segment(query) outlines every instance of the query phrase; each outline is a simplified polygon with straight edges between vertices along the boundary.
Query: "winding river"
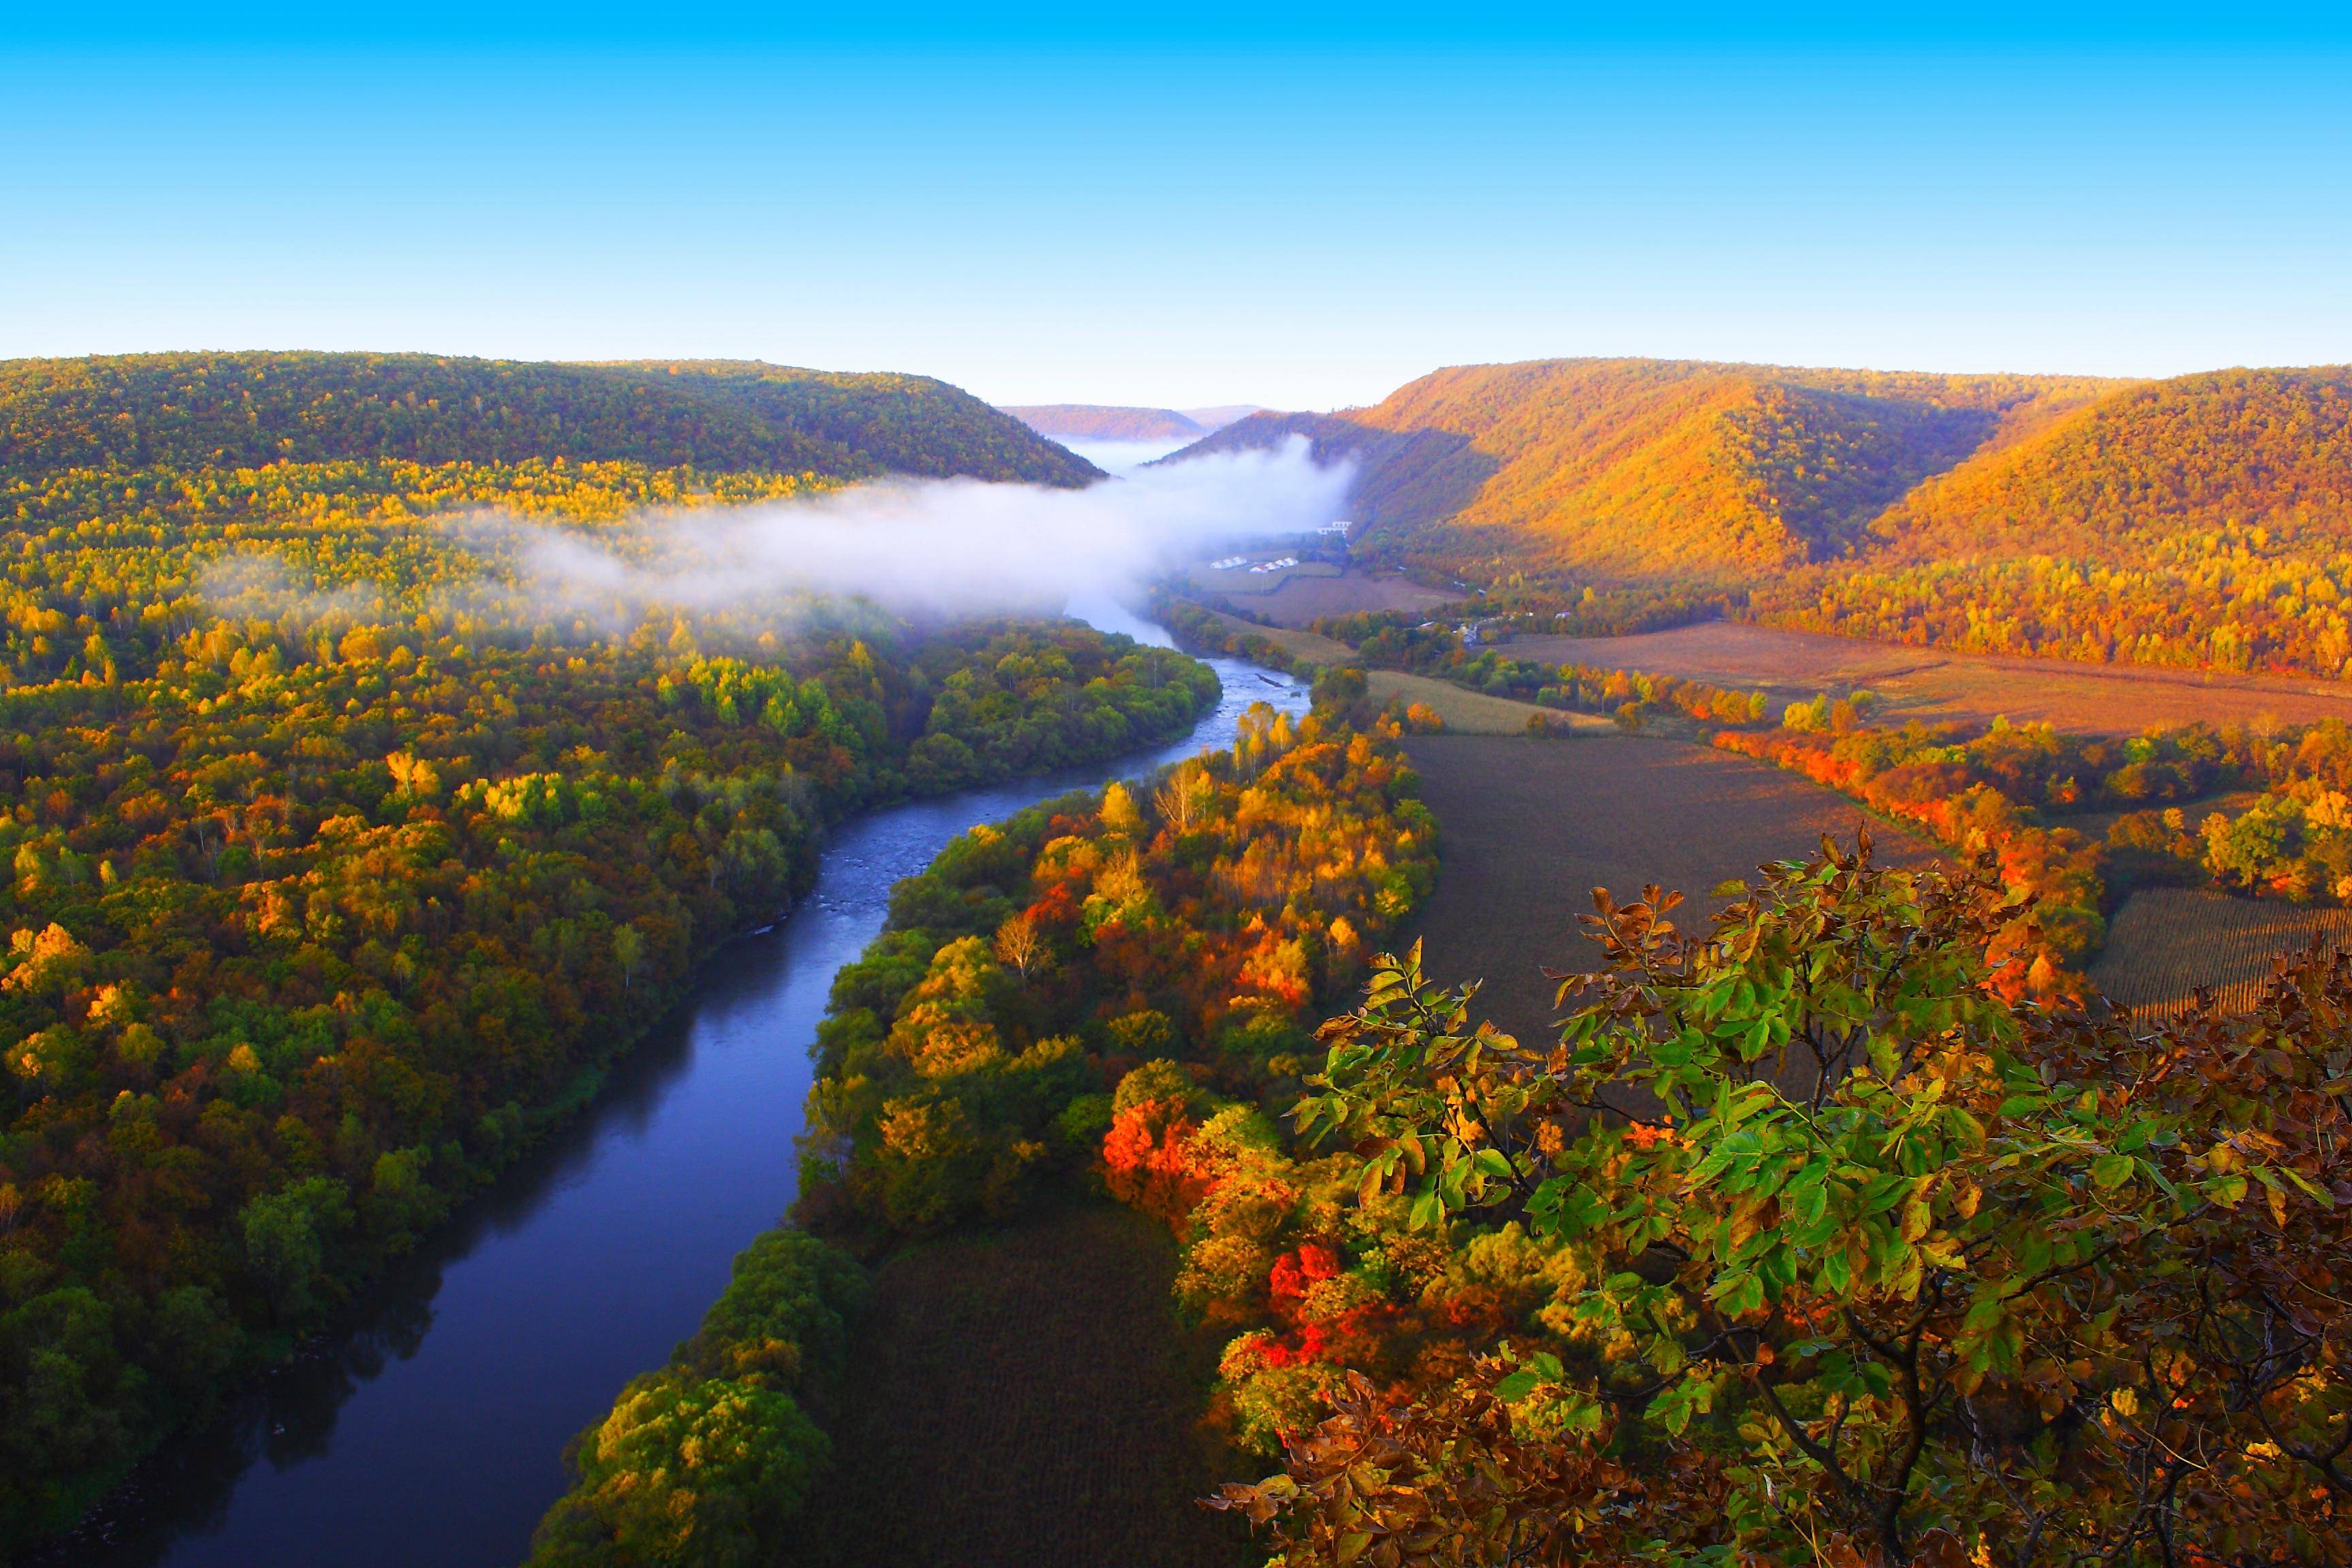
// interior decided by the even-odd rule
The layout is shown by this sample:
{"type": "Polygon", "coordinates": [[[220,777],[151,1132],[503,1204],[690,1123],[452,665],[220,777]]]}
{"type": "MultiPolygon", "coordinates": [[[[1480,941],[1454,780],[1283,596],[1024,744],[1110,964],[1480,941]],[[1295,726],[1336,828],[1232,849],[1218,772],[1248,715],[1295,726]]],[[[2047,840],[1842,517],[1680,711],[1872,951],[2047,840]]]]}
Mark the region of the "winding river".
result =
{"type": "MultiPolygon", "coordinates": [[[[881,929],[892,884],[923,868],[953,835],[1070,788],[1133,774],[1230,740],[1236,716],[1252,700],[1301,712],[1306,695],[1293,681],[1244,663],[1215,658],[1225,699],[1180,742],[1099,766],[881,810],[842,825],[828,842],[813,894],[785,922],[730,947],[710,963],[694,997],[617,1068],[595,1103],[399,1266],[337,1331],[254,1390],[227,1420],[174,1443],[41,1568],[511,1568],[525,1555],[532,1526],[565,1484],[560,1456],[568,1438],[602,1415],[626,1379],[662,1362],[725,1285],[730,1258],[793,1200],[796,1136],[812,1071],[809,1051],[834,973],[881,929]]],[[[1167,635],[1105,604],[1073,606],[1098,625],[1164,645],[1167,635]]]]}

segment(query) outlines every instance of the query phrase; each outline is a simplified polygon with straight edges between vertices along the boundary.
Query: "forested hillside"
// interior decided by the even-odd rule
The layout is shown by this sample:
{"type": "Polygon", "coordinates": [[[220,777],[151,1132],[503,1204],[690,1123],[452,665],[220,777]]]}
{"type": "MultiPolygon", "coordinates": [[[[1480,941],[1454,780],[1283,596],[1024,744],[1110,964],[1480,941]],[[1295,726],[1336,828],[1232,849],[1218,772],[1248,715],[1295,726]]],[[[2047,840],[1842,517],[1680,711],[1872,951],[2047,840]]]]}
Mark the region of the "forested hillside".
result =
{"type": "Polygon", "coordinates": [[[625,557],[665,545],[636,511],[793,496],[889,464],[1010,475],[1032,458],[1076,461],[958,393],[916,378],[818,377],[738,365],[624,371],[341,356],[215,356],[5,366],[7,464],[0,483],[0,1044],[15,1090],[0,1148],[0,1552],[68,1521],[161,1434],[299,1342],[328,1310],[593,1089],[602,1063],[675,999],[701,957],[804,890],[823,824],[869,803],[1090,762],[1181,733],[1217,695],[1205,666],[1068,624],[904,625],[872,608],[780,592],[690,614],[624,592],[550,595],[529,564],[545,529],[625,557]],[[507,513],[515,526],[476,526],[478,508],[507,513]]]}
{"type": "Polygon", "coordinates": [[[1822,567],[1759,587],[1755,613],[1790,626],[1995,652],[2042,653],[2144,663],[2346,673],[2352,638],[2343,610],[2352,574],[2352,369],[2218,372],[2122,389],[2005,448],[1986,452],[1919,487],[1876,519],[1854,564],[1822,567]]]}
{"type": "Polygon", "coordinates": [[[278,462],[398,460],[427,464],[621,460],[714,472],[754,471],[857,479],[889,471],[1073,485],[1098,477],[1093,468],[967,394],[929,378],[887,374],[839,374],[738,362],[588,365],[486,361],[404,353],[171,353],[0,363],[0,481],[31,482],[60,470],[259,467],[278,462]]]}
{"type": "Polygon", "coordinates": [[[1378,405],[1331,416],[1255,416],[1189,449],[1192,453],[1269,443],[1294,430],[1312,437],[1319,456],[1355,455],[1363,469],[1353,503],[1370,547],[1456,570],[1570,570],[1613,578],[1739,584],[1847,549],[1873,517],[1919,481],[2053,410],[2087,399],[2099,384],[2082,379],[1916,375],[1637,360],[1588,360],[1454,368],[1412,382],[1378,405]]]}
{"type": "Polygon", "coordinates": [[[2156,664],[2344,675],[2352,652],[2352,370],[2225,371],[2138,384],[2077,378],[1892,374],[1643,361],[1567,361],[1446,370],[1409,384],[1378,405],[1331,416],[1258,416],[1197,444],[1181,456],[1309,436],[1320,456],[1356,460],[1360,551],[1480,584],[1523,576],[1561,587],[1714,594],[1724,612],[1791,626],[1967,649],[2156,664]]]}

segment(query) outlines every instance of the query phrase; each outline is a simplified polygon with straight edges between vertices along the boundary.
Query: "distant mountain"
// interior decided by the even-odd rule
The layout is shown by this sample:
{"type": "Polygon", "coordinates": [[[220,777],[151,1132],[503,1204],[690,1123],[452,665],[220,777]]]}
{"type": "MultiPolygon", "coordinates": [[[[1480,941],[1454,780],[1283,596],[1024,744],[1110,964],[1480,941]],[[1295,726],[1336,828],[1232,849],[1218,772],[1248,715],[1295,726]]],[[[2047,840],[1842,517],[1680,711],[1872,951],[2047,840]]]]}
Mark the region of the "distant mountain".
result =
{"type": "Polygon", "coordinates": [[[1367,547],[1460,571],[1487,565],[1571,571],[1622,580],[1743,584],[1855,549],[1874,519],[1921,481],[2114,386],[2087,378],[1906,374],[1644,360],[1573,360],[1447,369],[1407,384],[1378,405],[1326,416],[1259,414],[1237,422],[1177,456],[1271,444],[1294,432],[1308,435],[1319,458],[1352,457],[1360,467],[1352,500],[1367,547]]]}
{"type": "Polygon", "coordinates": [[[759,469],[856,479],[893,472],[1082,486],[1099,470],[969,395],[937,380],[914,375],[833,374],[739,361],[568,364],[374,353],[236,353],[0,361],[0,480],[64,468],[121,468],[385,458],[425,462],[623,459],[719,471],[759,469]]]}
{"type": "Polygon", "coordinates": [[[1233,405],[1181,410],[1184,415],[1207,431],[1213,432],[1249,416],[1268,411],[1257,405],[1233,405]]]}
{"type": "Polygon", "coordinates": [[[1173,409],[1080,405],[1005,406],[1002,411],[1046,437],[1087,441],[1162,441],[1198,438],[1213,427],[1173,409]]]}

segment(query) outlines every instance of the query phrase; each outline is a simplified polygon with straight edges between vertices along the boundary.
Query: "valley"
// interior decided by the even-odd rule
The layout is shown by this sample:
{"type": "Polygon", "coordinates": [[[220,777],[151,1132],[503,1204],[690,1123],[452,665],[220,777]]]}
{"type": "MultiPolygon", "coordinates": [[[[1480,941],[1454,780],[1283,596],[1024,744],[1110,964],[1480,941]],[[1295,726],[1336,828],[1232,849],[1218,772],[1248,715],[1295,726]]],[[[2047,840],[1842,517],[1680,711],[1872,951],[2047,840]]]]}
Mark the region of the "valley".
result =
{"type": "MultiPolygon", "coordinates": [[[[1678,889],[1685,933],[1719,912],[1817,956],[1841,930],[1907,931],[1880,952],[1935,950],[1938,1006],[2100,1051],[2202,1048],[2279,1008],[2273,954],[2352,920],[2352,707],[2333,679],[2333,373],[2188,377],[2176,385],[1591,361],[1444,372],[1346,416],[1249,413],[1150,469],[1191,414],[1082,405],[997,410],[937,381],[698,360],[558,366],[400,355],[236,354],[0,364],[1,699],[12,936],[0,991],[19,1116],[0,1144],[3,1529],[45,1565],[297,1563],[323,1539],[346,1561],[637,1568],[675,1544],[814,1562],[1227,1562],[1238,1537],[1192,1499],[1304,1458],[1282,1440],[1343,1414],[1346,1370],[1432,1398],[1522,1336],[1580,1355],[1561,1315],[1595,1291],[1540,1212],[1488,1223],[1612,1131],[1566,1120],[1534,1144],[1437,1179],[1313,1131],[1364,1063],[1326,1042],[1490,1022],[1532,1048],[1553,1033],[1552,971],[1590,967],[1591,889],[1678,889]],[[1298,544],[1226,510],[1181,519],[1192,568],[911,614],[773,574],[661,575],[719,520],[790,533],[813,500],[921,493],[992,528],[1083,489],[1098,529],[1184,494],[1183,464],[1297,435],[1355,467],[1193,470],[1266,475],[1298,544]],[[2221,596],[2200,641],[2135,618],[2162,597],[2148,562],[2221,596]],[[1881,871],[1810,858],[1868,827],[1881,871]],[[1972,605],[1962,632],[1922,610],[1919,583],[1972,605]],[[601,565],[550,589],[550,552],[594,550],[601,565]],[[2299,430],[2213,445],[2230,420],[2299,430]],[[1362,520],[1341,546],[1318,528],[1339,504],[1362,520]]],[[[1389,1081],[1397,1127],[1453,1089],[1415,1068],[1389,1081]]],[[[1727,995],[1773,1040],[1767,985],[1727,995]]]]}

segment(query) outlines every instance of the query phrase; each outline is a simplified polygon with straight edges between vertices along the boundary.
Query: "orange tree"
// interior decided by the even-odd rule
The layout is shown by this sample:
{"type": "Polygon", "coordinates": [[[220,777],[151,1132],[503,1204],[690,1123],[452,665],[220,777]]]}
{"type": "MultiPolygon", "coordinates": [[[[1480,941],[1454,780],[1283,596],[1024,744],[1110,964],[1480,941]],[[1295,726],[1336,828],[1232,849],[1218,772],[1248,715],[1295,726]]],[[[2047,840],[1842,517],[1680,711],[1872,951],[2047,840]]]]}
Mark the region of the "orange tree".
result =
{"type": "Polygon", "coordinates": [[[2352,1421],[2344,1291],[2352,1268],[2345,1094],[2352,1086],[2352,965],[2315,952],[2282,969],[2255,1015],[2138,1032],[2123,1020],[2002,1000],[1983,955],[2027,914],[1984,868],[1959,878],[1880,869],[1863,852],[1776,867],[1702,939],[1677,932],[1659,892],[1592,917],[1609,966],[1562,984],[1578,1005],[1555,1044],[1534,1049],[1468,1022],[1467,994],[1425,984],[1414,960],[1380,964],[1364,1007],[1327,1026],[1328,1066],[1297,1113],[1302,1133],[1356,1151],[1360,1204],[1402,1194],[1416,1229],[1511,1218],[1580,1256],[1569,1333],[1549,1348],[1507,1347],[1434,1387],[1355,1385],[1318,1429],[1293,1436],[1284,1473],[1217,1500],[1266,1523],[1286,1563],[1677,1561],[1991,1563],[2351,1562],[2352,1421]]]}

